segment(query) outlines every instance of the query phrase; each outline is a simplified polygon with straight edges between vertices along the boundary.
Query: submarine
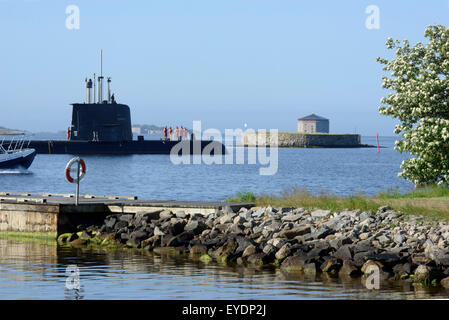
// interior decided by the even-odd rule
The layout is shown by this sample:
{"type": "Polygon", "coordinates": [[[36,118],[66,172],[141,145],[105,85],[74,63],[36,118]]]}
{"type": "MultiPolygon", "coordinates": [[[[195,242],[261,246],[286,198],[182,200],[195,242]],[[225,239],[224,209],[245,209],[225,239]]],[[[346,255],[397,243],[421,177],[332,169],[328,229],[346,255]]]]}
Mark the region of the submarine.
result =
{"type": "Polygon", "coordinates": [[[176,147],[176,154],[182,155],[191,154],[202,154],[206,147],[210,155],[226,154],[226,148],[221,142],[210,140],[197,140],[192,133],[188,139],[170,140],[172,139],[145,140],[143,136],[138,136],[137,141],[133,139],[130,107],[125,104],[117,103],[110,89],[111,78],[107,77],[107,97],[103,100],[103,84],[104,80],[102,66],[102,54],[101,57],[101,72],[97,79],[85,79],[86,99],[84,103],[73,103],[71,124],[67,131],[67,140],[30,140],[27,147],[35,149],[37,154],[63,154],[86,155],[117,155],[140,154],[171,154],[172,148],[176,147]],[[95,84],[98,80],[98,93],[97,98],[95,84]]]}

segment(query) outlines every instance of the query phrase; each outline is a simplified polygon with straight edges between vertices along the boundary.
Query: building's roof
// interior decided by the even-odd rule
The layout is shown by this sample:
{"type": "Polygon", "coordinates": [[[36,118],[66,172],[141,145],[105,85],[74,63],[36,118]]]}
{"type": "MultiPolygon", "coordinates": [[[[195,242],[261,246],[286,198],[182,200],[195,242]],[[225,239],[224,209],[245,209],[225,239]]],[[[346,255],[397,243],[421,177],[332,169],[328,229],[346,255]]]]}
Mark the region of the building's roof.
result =
{"type": "Polygon", "coordinates": [[[300,120],[329,120],[326,118],[322,117],[315,114],[313,114],[297,119],[300,120]]]}

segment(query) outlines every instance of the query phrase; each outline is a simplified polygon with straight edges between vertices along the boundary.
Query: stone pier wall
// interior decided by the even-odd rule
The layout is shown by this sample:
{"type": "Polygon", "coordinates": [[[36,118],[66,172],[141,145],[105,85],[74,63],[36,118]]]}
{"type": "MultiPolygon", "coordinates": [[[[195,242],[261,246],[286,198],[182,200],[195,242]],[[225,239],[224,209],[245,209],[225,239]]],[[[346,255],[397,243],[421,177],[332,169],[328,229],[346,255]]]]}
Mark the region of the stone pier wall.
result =
{"type": "Polygon", "coordinates": [[[54,233],[56,236],[57,230],[59,207],[58,205],[29,204],[10,203],[0,203],[0,232],[12,232],[43,233],[54,233]]]}
{"type": "MultiPolygon", "coordinates": [[[[298,148],[319,147],[361,147],[361,138],[359,134],[317,134],[295,133],[278,133],[278,147],[294,147],[298,148]]],[[[242,145],[247,147],[264,146],[274,146],[276,145],[273,137],[267,132],[266,136],[260,135],[259,137],[257,133],[244,133],[242,137],[242,145]]]]}

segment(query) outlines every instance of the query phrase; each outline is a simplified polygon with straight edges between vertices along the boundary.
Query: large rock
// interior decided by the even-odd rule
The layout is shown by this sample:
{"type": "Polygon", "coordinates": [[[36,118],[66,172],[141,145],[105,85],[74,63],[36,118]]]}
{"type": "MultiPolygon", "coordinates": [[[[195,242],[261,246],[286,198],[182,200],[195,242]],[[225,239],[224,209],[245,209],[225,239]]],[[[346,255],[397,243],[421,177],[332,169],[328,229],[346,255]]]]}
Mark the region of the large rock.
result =
{"type": "Polygon", "coordinates": [[[311,216],[315,218],[323,218],[331,215],[331,211],[329,210],[316,210],[311,212],[311,216]]]}
{"type": "Polygon", "coordinates": [[[113,229],[114,226],[117,221],[116,217],[112,217],[110,218],[105,220],[105,226],[108,228],[113,229]]]}
{"type": "Polygon", "coordinates": [[[185,243],[193,239],[194,237],[194,233],[189,231],[184,231],[176,236],[176,237],[180,243],[185,243]]]}
{"type": "Polygon", "coordinates": [[[185,225],[184,230],[186,231],[190,231],[197,235],[201,234],[206,228],[207,230],[207,226],[204,222],[196,220],[191,220],[185,225]]]}
{"type": "Polygon", "coordinates": [[[197,255],[202,255],[207,254],[207,247],[204,245],[203,245],[197,244],[199,245],[195,245],[190,248],[190,254],[197,255]]]}
{"type": "Polygon", "coordinates": [[[280,219],[283,221],[291,222],[295,222],[301,219],[302,215],[300,214],[289,214],[284,216],[280,219]]]}
{"type": "Polygon", "coordinates": [[[271,262],[272,259],[264,253],[262,252],[260,253],[256,253],[251,255],[247,257],[247,262],[252,264],[261,265],[267,264],[271,262]]]}
{"type": "Polygon", "coordinates": [[[430,245],[425,248],[425,256],[430,259],[434,261],[439,265],[445,266],[449,266],[449,249],[443,249],[437,246],[433,245],[430,245]]]}
{"type": "Polygon", "coordinates": [[[295,256],[291,256],[286,258],[280,266],[281,270],[288,272],[303,272],[306,264],[306,259],[303,257],[295,256]]]}
{"type": "Polygon", "coordinates": [[[382,253],[378,254],[370,254],[366,257],[371,260],[380,261],[383,265],[392,267],[398,263],[399,263],[401,259],[399,256],[399,255],[392,253],[382,253]]]}
{"type": "Polygon", "coordinates": [[[353,254],[352,254],[350,245],[343,245],[335,252],[334,252],[333,256],[342,260],[350,260],[353,258],[353,254]]]}
{"type": "Polygon", "coordinates": [[[159,219],[169,219],[173,217],[174,215],[171,211],[167,210],[163,210],[165,211],[160,212],[159,217],[159,219]]]}
{"type": "Polygon", "coordinates": [[[175,236],[183,232],[186,224],[186,222],[182,220],[174,223],[169,227],[169,233],[175,236]]]}
{"type": "Polygon", "coordinates": [[[153,219],[156,220],[160,218],[160,213],[164,210],[157,209],[159,210],[144,211],[140,211],[135,214],[135,217],[138,218],[138,217],[142,219],[153,220],[153,219]]]}
{"type": "Polygon", "coordinates": [[[268,245],[264,246],[263,250],[262,250],[266,255],[270,257],[274,257],[277,251],[277,248],[274,246],[270,244],[266,244],[268,245]]]}
{"type": "Polygon", "coordinates": [[[146,232],[142,231],[135,231],[130,234],[130,239],[133,239],[139,242],[147,238],[148,238],[148,234],[146,232]]]}
{"type": "Polygon", "coordinates": [[[431,281],[437,277],[437,274],[435,269],[429,266],[422,264],[417,267],[414,273],[414,280],[418,282],[427,282],[429,285],[431,281]]]}
{"type": "MultiPolygon", "coordinates": [[[[248,247],[252,245],[253,245],[253,241],[245,237],[237,237],[236,239],[238,246],[235,252],[238,255],[243,254],[248,247]]],[[[251,253],[251,254],[256,252],[255,251],[251,253]]]]}
{"type": "Polygon", "coordinates": [[[312,233],[312,237],[315,239],[323,239],[327,237],[327,236],[332,234],[336,231],[327,227],[324,227],[319,229],[316,232],[312,233]]]}
{"type": "Polygon", "coordinates": [[[360,269],[350,260],[344,260],[342,265],[339,271],[339,275],[341,276],[345,276],[354,277],[359,276],[361,273],[360,269]]]}
{"type": "Polygon", "coordinates": [[[288,243],[285,243],[277,252],[276,251],[275,258],[280,260],[284,259],[289,256],[291,252],[290,247],[292,246],[288,243]]]}
{"type": "Polygon", "coordinates": [[[248,245],[244,250],[242,254],[242,257],[247,257],[252,255],[256,253],[257,252],[257,248],[255,246],[251,244],[252,245],[248,245]]]}
{"type": "Polygon", "coordinates": [[[126,222],[128,225],[129,223],[133,218],[133,215],[131,214],[123,214],[119,216],[119,220],[122,221],[126,222]]]}
{"type": "Polygon", "coordinates": [[[440,285],[446,289],[449,289],[449,277],[445,277],[447,278],[443,278],[440,282],[440,285]]]}
{"type": "Polygon", "coordinates": [[[338,259],[334,258],[328,258],[321,266],[321,270],[326,273],[331,274],[329,275],[335,276],[337,275],[342,265],[342,261],[338,259]]]}
{"type": "Polygon", "coordinates": [[[157,236],[164,236],[165,234],[157,225],[154,230],[154,235],[157,236]]]}

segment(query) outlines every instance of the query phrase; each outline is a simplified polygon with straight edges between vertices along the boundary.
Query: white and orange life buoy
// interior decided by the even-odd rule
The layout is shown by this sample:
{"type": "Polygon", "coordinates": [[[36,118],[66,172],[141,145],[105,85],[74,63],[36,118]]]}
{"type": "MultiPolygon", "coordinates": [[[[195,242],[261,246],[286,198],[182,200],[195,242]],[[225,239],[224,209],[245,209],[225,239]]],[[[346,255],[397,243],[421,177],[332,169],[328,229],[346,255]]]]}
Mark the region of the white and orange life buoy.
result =
{"type": "Polygon", "coordinates": [[[65,170],[65,176],[68,182],[72,183],[76,183],[80,181],[84,176],[87,170],[86,164],[85,164],[84,160],[78,157],[70,160],[67,164],[65,170]],[[80,167],[79,179],[79,181],[77,177],[72,178],[74,177],[71,176],[71,172],[75,172],[77,175],[78,167],[78,162],[80,167]],[[75,165],[73,168],[71,167],[75,165]]]}

